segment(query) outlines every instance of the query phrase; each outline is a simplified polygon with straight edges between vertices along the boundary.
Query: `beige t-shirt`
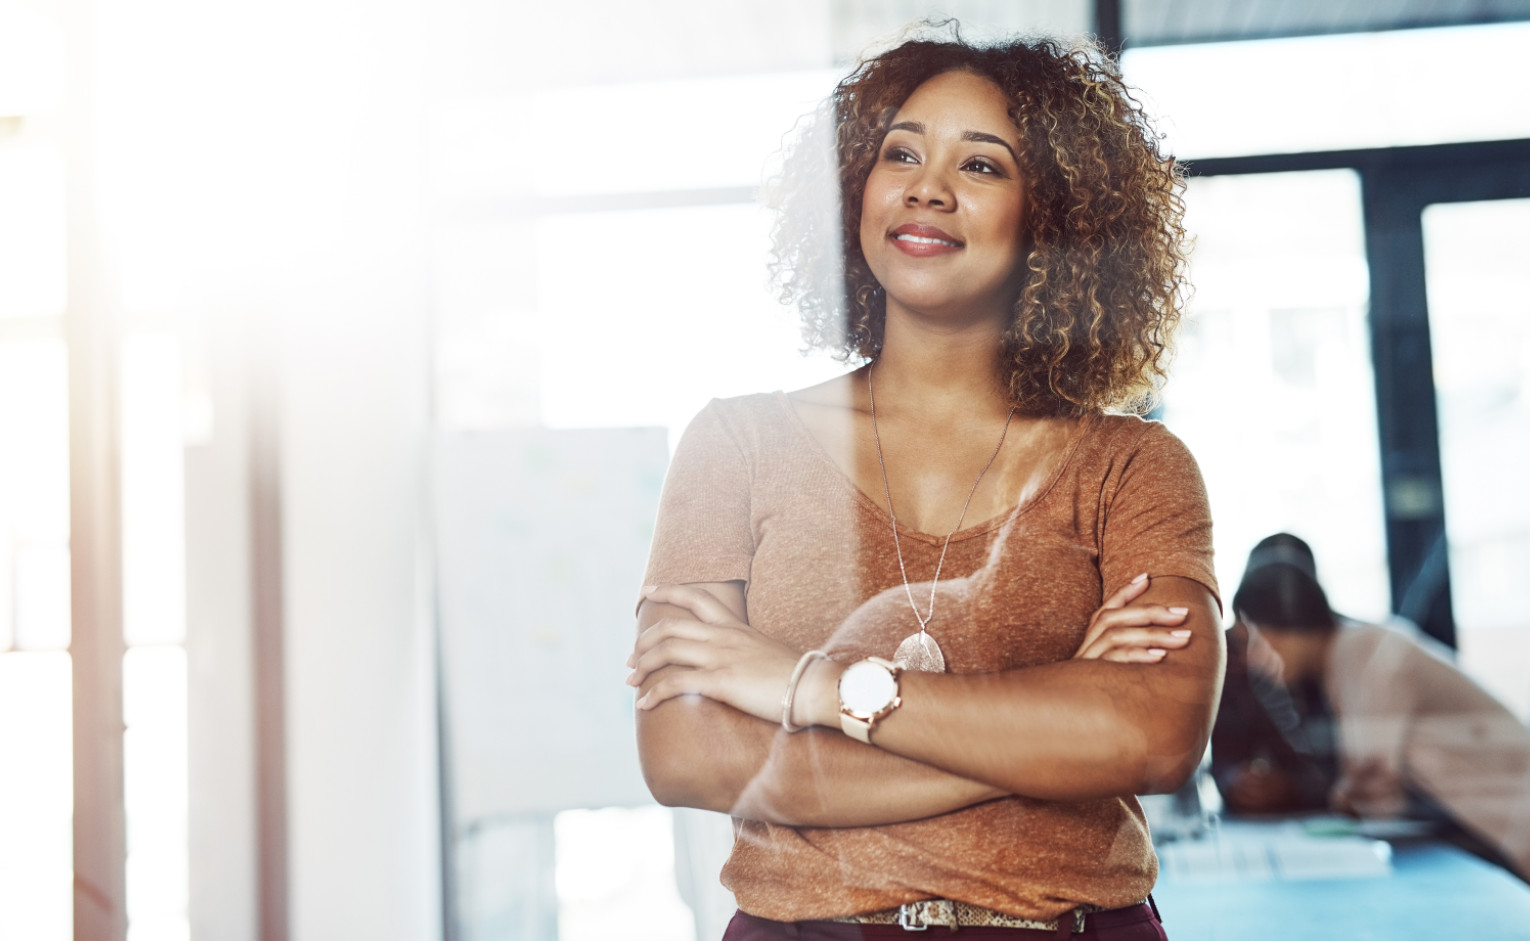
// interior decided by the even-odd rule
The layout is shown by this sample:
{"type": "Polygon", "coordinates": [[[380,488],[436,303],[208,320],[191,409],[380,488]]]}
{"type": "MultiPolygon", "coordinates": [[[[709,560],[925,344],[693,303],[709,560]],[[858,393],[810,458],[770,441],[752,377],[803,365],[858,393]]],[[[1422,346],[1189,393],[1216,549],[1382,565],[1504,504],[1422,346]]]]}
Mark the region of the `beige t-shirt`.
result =
{"type": "Polygon", "coordinates": [[[1391,816],[1406,807],[1405,784],[1421,790],[1448,810],[1458,822],[1497,849],[1522,877],[1530,880],[1530,731],[1515,715],[1451,663],[1449,651],[1431,639],[1391,626],[1344,622],[1334,634],[1324,679],[1326,691],[1337,719],[1342,776],[1339,785],[1364,816],[1391,816]]]}
{"type": "MultiPolygon", "coordinates": [[[[886,507],[857,488],[810,435],[783,392],[712,401],[694,420],[679,444],[664,489],[645,583],[744,581],[751,626],[800,650],[821,648],[843,663],[872,655],[891,657],[899,641],[918,628],[906,599],[886,507]]],[[[994,672],[1063,660],[1074,654],[1101,600],[1140,573],[1189,577],[1215,591],[1209,509],[1198,467],[1181,442],[1159,424],[1132,417],[1089,415],[1078,422],[1049,480],[1011,513],[964,528],[951,538],[930,629],[953,673],[994,672]]],[[[1129,797],[1061,803],[1013,796],[922,821],[866,828],[802,829],[737,819],[735,847],[722,875],[744,912],[776,920],[823,918],[879,910],[930,896],[961,900],[1026,917],[1053,918],[1084,903],[1114,908],[1140,901],[1154,885],[1157,865],[1139,802],[1129,797]]],[[[903,556],[922,610],[944,538],[899,527],[903,556]]],[[[811,747],[807,738],[784,739],[780,747],[811,747]]]]}

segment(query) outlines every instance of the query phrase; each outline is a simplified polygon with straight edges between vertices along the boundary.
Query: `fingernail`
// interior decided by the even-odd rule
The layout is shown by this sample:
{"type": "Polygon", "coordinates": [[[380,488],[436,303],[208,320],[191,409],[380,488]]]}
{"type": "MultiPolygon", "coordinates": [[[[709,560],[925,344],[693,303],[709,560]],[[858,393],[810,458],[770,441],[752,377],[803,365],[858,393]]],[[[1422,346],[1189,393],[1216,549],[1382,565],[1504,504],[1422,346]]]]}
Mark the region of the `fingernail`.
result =
{"type": "Polygon", "coordinates": [[[1188,629],[1178,629],[1170,632],[1170,636],[1182,638],[1191,636],[1192,631],[1188,629]]]}
{"type": "Polygon", "coordinates": [[[629,674],[627,678],[625,679],[625,683],[630,686],[634,686],[638,685],[635,681],[636,673],[634,672],[629,674]]]}
{"type": "Polygon", "coordinates": [[[638,709],[648,709],[648,701],[651,694],[645,694],[637,699],[635,704],[638,709]]]}
{"type": "Polygon", "coordinates": [[[1172,606],[1167,609],[1171,614],[1180,615],[1186,615],[1189,611],[1188,607],[1178,606],[1172,606]]]}
{"type": "Polygon", "coordinates": [[[1147,580],[1149,575],[1145,572],[1138,575],[1132,580],[1132,584],[1139,584],[1147,580]]]}
{"type": "Polygon", "coordinates": [[[629,668],[629,669],[635,667],[635,654],[628,657],[625,661],[625,666],[629,668]]]}
{"type": "Polygon", "coordinates": [[[1157,648],[1147,650],[1148,655],[1154,659],[1160,659],[1166,655],[1166,650],[1157,648]]]}
{"type": "Polygon", "coordinates": [[[656,591],[658,586],[654,585],[644,585],[641,589],[641,594],[646,597],[656,591]]]}

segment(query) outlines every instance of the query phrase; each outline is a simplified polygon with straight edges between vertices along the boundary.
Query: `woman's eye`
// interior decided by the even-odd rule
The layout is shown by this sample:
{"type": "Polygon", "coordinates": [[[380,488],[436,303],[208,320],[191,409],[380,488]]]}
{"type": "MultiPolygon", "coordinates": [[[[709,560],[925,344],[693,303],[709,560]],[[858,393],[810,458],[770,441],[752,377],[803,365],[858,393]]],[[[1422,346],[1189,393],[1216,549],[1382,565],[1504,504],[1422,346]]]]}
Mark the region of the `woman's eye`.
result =
{"type": "Polygon", "coordinates": [[[887,149],[883,156],[884,161],[904,163],[914,162],[916,158],[910,151],[900,147],[895,147],[887,149]]]}
{"type": "Polygon", "coordinates": [[[985,159],[974,159],[967,162],[962,169],[985,174],[992,174],[997,175],[1001,173],[999,167],[985,159]]]}

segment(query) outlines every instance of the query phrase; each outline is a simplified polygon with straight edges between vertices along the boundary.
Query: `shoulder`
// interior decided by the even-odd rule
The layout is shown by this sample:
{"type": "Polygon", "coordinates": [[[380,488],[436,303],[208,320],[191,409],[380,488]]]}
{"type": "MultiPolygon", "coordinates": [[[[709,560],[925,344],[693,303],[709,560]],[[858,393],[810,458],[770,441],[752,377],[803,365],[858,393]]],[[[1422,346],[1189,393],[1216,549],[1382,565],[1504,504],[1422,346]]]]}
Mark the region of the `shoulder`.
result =
{"type": "Polygon", "coordinates": [[[1081,455],[1084,459],[1121,471],[1159,470],[1171,477],[1186,475],[1199,479],[1199,469],[1188,447],[1162,422],[1131,415],[1097,413],[1086,416],[1081,455]]]}
{"type": "Polygon", "coordinates": [[[1422,634],[1409,622],[1389,622],[1385,624],[1374,624],[1344,619],[1335,632],[1331,652],[1331,662],[1335,669],[1356,673],[1362,671],[1395,673],[1408,669],[1416,669],[1425,662],[1450,664],[1452,657],[1446,648],[1422,634]]]}
{"type": "Polygon", "coordinates": [[[763,392],[723,398],[712,398],[692,422],[714,421],[730,427],[745,428],[779,422],[782,416],[783,392],[763,392]]]}
{"type": "Polygon", "coordinates": [[[712,399],[695,416],[684,431],[676,451],[677,457],[682,454],[727,452],[750,461],[780,443],[782,436],[788,434],[790,416],[783,392],[773,392],[712,399]]]}
{"type": "Polygon", "coordinates": [[[1093,432],[1105,440],[1116,444],[1152,447],[1185,449],[1183,442],[1161,421],[1130,414],[1098,413],[1093,416],[1093,432]]]}

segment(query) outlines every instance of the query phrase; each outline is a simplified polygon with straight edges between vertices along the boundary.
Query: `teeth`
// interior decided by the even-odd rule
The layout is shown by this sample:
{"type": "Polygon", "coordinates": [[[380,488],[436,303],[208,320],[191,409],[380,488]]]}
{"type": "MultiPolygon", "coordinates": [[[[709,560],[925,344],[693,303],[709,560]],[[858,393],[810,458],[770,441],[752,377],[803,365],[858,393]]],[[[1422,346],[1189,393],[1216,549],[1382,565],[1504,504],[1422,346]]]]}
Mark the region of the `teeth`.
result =
{"type": "Polygon", "coordinates": [[[922,237],[909,234],[898,234],[894,236],[898,240],[921,244],[944,245],[952,247],[958,247],[958,243],[935,238],[922,237]]]}

